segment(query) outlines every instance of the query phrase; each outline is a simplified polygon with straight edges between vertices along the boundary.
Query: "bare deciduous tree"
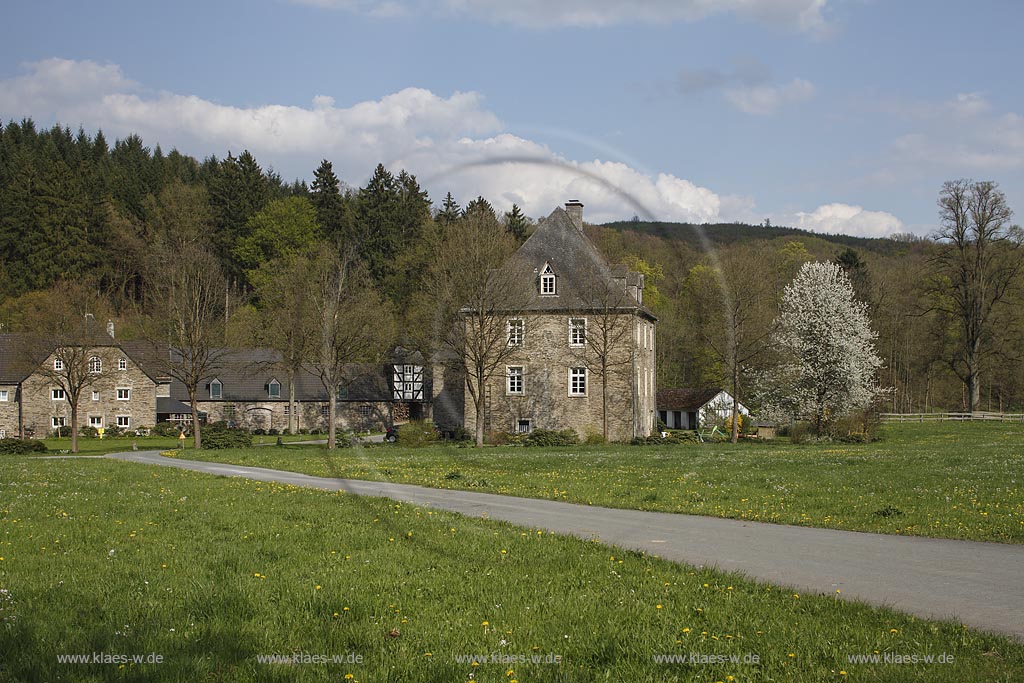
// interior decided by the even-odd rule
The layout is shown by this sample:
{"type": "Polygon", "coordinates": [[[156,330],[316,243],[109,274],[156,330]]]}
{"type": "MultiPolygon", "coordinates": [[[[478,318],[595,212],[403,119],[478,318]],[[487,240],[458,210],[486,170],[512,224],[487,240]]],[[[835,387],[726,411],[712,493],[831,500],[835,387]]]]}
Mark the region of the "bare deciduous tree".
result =
{"type": "Polygon", "coordinates": [[[739,433],[739,404],[744,376],[757,369],[765,358],[778,309],[777,291],[781,288],[780,280],[753,248],[737,246],[719,253],[713,266],[699,265],[690,270],[688,291],[695,327],[699,339],[722,369],[722,378],[728,383],[732,397],[731,424],[731,441],[736,443],[739,433]]]}
{"type": "Polygon", "coordinates": [[[390,308],[373,286],[366,270],[351,254],[340,255],[324,247],[309,264],[312,285],[309,294],[316,327],[310,359],[312,368],[317,372],[328,396],[329,408],[328,449],[336,448],[336,422],[338,393],[353,377],[350,368],[351,364],[378,362],[390,344],[393,336],[393,315],[390,308]]]}
{"type": "Polygon", "coordinates": [[[941,226],[935,236],[940,248],[932,260],[937,269],[937,278],[931,283],[932,306],[955,321],[942,327],[944,334],[952,333],[953,339],[946,362],[965,386],[970,412],[978,411],[980,403],[980,375],[986,359],[996,348],[996,331],[993,321],[998,309],[1009,301],[1024,261],[1020,228],[1008,224],[1013,214],[996,183],[987,181],[979,182],[961,179],[944,183],[939,199],[941,226]]]}
{"type": "Polygon", "coordinates": [[[508,321],[512,318],[522,318],[528,327],[524,312],[531,295],[524,288],[523,273],[503,267],[517,244],[494,217],[483,212],[473,212],[454,223],[442,227],[441,247],[435,260],[429,286],[439,311],[435,328],[439,346],[446,350],[465,375],[466,388],[474,405],[476,447],[483,446],[486,388],[489,382],[504,371],[504,364],[518,352],[518,347],[510,343],[508,321]]]}
{"type": "Polygon", "coordinates": [[[173,248],[158,249],[159,258],[152,277],[154,299],[150,309],[156,311],[146,337],[153,347],[153,359],[167,375],[183,384],[188,394],[192,414],[194,447],[201,448],[201,428],[197,403],[199,385],[210,379],[227,351],[223,343],[225,278],[217,260],[210,250],[195,242],[184,242],[173,248]]]}

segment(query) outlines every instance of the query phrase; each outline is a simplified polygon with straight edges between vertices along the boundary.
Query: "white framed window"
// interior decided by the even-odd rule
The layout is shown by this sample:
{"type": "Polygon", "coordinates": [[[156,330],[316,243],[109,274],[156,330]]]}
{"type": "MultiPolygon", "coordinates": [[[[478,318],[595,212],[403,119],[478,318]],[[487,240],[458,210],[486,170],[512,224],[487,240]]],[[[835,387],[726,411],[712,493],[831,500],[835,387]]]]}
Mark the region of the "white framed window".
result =
{"type": "Polygon", "coordinates": [[[98,429],[103,427],[103,416],[98,416],[90,415],[88,419],[89,426],[93,427],[98,429]]]}
{"type": "Polygon", "coordinates": [[[541,274],[540,283],[540,295],[552,296],[557,295],[557,287],[556,276],[550,264],[545,264],[541,274]]]}
{"type": "Polygon", "coordinates": [[[507,393],[511,395],[522,395],[524,392],[524,367],[520,366],[507,366],[507,393]]]}
{"type": "Polygon", "coordinates": [[[287,417],[290,416],[290,404],[285,403],[283,411],[283,415],[287,417]]]}
{"type": "Polygon", "coordinates": [[[98,374],[102,372],[102,359],[96,356],[94,356],[89,358],[88,365],[88,370],[90,374],[98,374]]]}
{"type": "Polygon", "coordinates": [[[130,400],[131,392],[130,388],[116,388],[116,399],[120,401],[126,401],[130,400]]]}
{"type": "Polygon", "coordinates": [[[268,396],[271,398],[281,398],[281,385],[276,379],[272,379],[268,385],[268,396]]]}
{"type": "Polygon", "coordinates": [[[529,433],[532,428],[532,424],[530,419],[518,419],[516,426],[516,433],[529,433]]]}
{"type": "Polygon", "coordinates": [[[573,347],[580,347],[585,346],[587,337],[586,328],[587,322],[585,318],[569,318],[569,345],[573,347]]]}
{"type": "Polygon", "coordinates": [[[524,338],[524,320],[516,318],[518,319],[509,319],[507,322],[508,346],[522,346],[524,338]]]}
{"type": "Polygon", "coordinates": [[[0,390],[0,402],[8,402],[9,400],[9,390],[0,390]]]}
{"type": "Polygon", "coordinates": [[[119,358],[118,363],[118,370],[122,371],[127,370],[127,360],[124,358],[119,358]]]}
{"type": "Polygon", "coordinates": [[[368,418],[372,416],[373,412],[373,405],[364,404],[364,405],[359,406],[359,412],[360,416],[364,418],[368,418]]]}
{"type": "Polygon", "coordinates": [[[55,358],[53,362],[53,367],[55,371],[61,371],[64,369],[64,365],[63,360],[59,358],[55,358]]]}
{"type": "Polygon", "coordinates": [[[568,396],[587,396],[587,368],[578,367],[569,369],[569,387],[568,396]]]}
{"type": "Polygon", "coordinates": [[[100,399],[100,395],[99,391],[92,391],[91,394],[91,400],[94,401],[99,401],[100,399]]]}
{"type": "Polygon", "coordinates": [[[5,429],[0,429],[0,439],[4,439],[7,438],[6,431],[5,429]]]}
{"type": "Polygon", "coordinates": [[[321,416],[324,418],[329,418],[330,414],[330,410],[329,405],[323,405],[320,409],[321,416]]]}
{"type": "Polygon", "coordinates": [[[66,393],[64,389],[60,388],[56,388],[51,390],[51,398],[56,401],[59,400],[61,401],[66,400],[66,393]]]}
{"type": "Polygon", "coordinates": [[[218,379],[214,379],[209,385],[209,393],[211,399],[222,399],[222,383],[218,379]]]}
{"type": "Polygon", "coordinates": [[[116,423],[119,428],[129,428],[130,426],[131,420],[130,416],[120,415],[116,417],[116,423]]]}
{"type": "Polygon", "coordinates": [[[66,418],[62,416],[55,416],[51,418],[51,426],[56,429],[57,428],[66,426],[66,418]]]}

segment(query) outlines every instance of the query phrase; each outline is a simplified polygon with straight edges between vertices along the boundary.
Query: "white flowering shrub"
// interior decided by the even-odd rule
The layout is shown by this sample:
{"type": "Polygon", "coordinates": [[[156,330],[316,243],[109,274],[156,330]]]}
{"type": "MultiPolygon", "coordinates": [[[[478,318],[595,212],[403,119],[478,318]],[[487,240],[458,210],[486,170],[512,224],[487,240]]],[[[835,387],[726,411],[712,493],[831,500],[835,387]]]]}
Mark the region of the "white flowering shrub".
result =
{"type": "Polygon", "coordinates": [[[839,265],[829,262],[812,262],[804,264],[792,282],[785,288],[773,343],[780,362],[760,379],[766,414],[784,415],[811,422],[816,434],[825,434],[836,419],[868,407],[881,391],[875,375],[882,362],[875,350],[876,333],[871,330],[865,304],[856,300],[849,278],[839,265]]]}

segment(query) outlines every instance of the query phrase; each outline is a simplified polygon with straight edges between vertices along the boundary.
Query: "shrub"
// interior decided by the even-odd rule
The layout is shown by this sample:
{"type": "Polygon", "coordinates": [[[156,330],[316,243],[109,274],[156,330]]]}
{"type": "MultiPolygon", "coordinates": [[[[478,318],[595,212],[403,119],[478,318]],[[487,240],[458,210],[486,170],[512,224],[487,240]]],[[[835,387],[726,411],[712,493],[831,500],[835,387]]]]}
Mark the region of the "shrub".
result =
{"type": "Polygon", "coordinates": [[[521,441],[522,445],[529,447],[544,447],[567,446],[578,445],[579,439],[577,432],[573,429],[556,430],[536,429],[527,434],[521,441]]]}
{"type": "Polygon", "coordinates": [[[606,443],[605,439],[602,432],[597,430],[589,429],[587,432],[586,437],[584,442],[589,445],[598,445],[606,443]]]}
{"type": "Polygon", "coordinates": [[[108,438],[111,437],[117,437],[125,435],[125,430],[117,425],[112,425],[104,429],[104,436],[108,438]]]}
{"type": "Polygon", "coordinates": [[[266,430],[262,428],[254,428],[251,433],[254,435],[258,436],[262,436],[267,434],[266,430]]]}
{"type": "Polygon", "coordinates": [[[43,442],[38,440],[10,438],[0,439],[0,455],[19,455],[33,453],[43,453],[47,452],[47,448],[43,442]]]}
{"type": "Polygon", "coordinates": [[[90,425],[84,425],[79,428],[79,433],[81,437],[92,438],[97,438],[99,434],[97,428],[90,425]]]}
{"type": "Polygon", "coordinates": [[[278,429],[274,428],[271,428],[267,430],[267,435],[273,436],[277,436],[281,434],[281,433],[278,429]]]}
{"type": "MultiPolygon", "coordinates": [[[[484,442],[493,445],[500,446],[520,443],[519,439],[522,435],[511,434],[507,432],[497,431],[485,432],[484,442]]],[[[470,434],[467,440],[472,443],[475,443],[475,435],[470,434]]]]}
{"type": "Polygon", "coordinates": [[[177,437],[180,432],[180,427],[174,423],[169,421],[165,421],[156,424],[152,429],[152,434],[163,437],[177,437]]]}
{"type": "Polygon", "coordinates": [[[202,431],[202,448],[211,450],[218,449],[237,448],[248,447],[252,445],[252,435],[241,429],[229,428],[215,423],[208,426],[202,431]]]}
{"type": "Polygon", "coordinates": [[[51,436],[57,438],[71,437],[71,428],[68,426],[60,426],[62,427],[57,427],[52,430],[51,436]]]}
{"type": "Polygon", "coordinates": [[[700,443],[696,432],[686,430],[668,431],[667,436],[663,437],[659,434],[653,434],[647,437],[635,437],[630,443],[633,445],[648,446],[653,445],[671,445],[691,443],[700,443]]]}
{"type": "Polygon", "coordinates": [[[438,433],[431,422],[423,420],[411,421],[398,427],[398,441],[401,445],[411,447],[423,447],[432,444],[438,440],[438,433]]]}

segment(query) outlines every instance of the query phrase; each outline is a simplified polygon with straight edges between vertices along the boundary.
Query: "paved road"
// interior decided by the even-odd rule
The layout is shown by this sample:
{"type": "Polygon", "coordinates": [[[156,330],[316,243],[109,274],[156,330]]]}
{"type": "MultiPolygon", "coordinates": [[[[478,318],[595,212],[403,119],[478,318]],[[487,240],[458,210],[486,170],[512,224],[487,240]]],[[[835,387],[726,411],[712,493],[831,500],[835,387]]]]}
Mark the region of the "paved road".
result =
{"type": "Polygon", "coordinates": [[[957,620],[972,627],[1005,633],[1024,640],[1024,546],[896,536],[769,524],[677,514],[614,509],[482,493],[425,488],[412,485],[325,478],[261,468],[164,458],[157,451],[111,454],[116,459],[328,490],[344,490],[356,495],[386,497],[478,517],[482,516],[605,542],[689,564],[742,572],[749,577],[806,591],[834,594],[838,588],[845,599],[858,599],[922,616],[957,620]]]}

